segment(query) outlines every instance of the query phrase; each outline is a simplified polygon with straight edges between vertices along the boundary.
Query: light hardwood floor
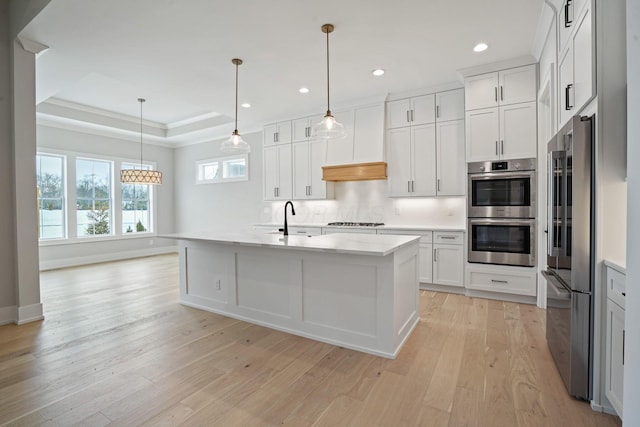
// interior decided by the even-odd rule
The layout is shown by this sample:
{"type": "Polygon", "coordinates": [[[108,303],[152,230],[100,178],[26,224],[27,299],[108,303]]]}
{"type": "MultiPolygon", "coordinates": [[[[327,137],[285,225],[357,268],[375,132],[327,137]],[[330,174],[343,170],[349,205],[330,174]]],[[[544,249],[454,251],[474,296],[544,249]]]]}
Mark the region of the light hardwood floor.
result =
{"type": "Polygon", "coordinates": [[[421,321],[396,360],[389,360],[317,342],[183,306],[178,303],[178,262],[175,254],[46,272],[40,276],[46,320],[21,326],[0,325],[0,424],[17,425],[210,425],[231,426],[306,425],[329,426],[620,426],[619,418],[592,412],[586,403],[573,400],[567,394],[552,361],[544,337],[544,311],[528,305],[499,302],[441,293],[421,292],[421,321]]]}

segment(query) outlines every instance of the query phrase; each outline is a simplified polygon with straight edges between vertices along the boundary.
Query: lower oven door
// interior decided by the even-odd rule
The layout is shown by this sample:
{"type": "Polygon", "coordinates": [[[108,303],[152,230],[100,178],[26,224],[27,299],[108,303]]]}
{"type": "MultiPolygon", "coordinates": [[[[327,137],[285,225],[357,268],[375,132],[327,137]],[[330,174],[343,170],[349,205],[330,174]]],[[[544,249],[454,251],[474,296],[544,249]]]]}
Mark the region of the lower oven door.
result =
{"type": "Polygon", "coordinates": [[[535,219],[504,219],[470,218],[468,222],[468,262],[522,266],[535,266],[535,219]]]}

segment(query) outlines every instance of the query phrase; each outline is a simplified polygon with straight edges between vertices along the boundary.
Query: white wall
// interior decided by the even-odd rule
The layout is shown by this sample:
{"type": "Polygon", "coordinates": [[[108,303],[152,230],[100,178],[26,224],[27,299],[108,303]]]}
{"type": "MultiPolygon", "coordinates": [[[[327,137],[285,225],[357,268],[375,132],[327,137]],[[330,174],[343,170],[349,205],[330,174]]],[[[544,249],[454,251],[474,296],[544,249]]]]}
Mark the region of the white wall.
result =
{"type": "Polygon", "coordinates": [[[249,155],[249,181],[209,184],[195,184],[195,161],[228,155],[220,152],[219,148],[221,141],[215,141],[182,147],[175,149],[175,180],[176,232],[182,232],[212,230],[250,229],[253,224],[260,222],[262,209],[262,132],[242,136],[251,146],[251,151],[249,155]]]}
{"type": "MultiPolygon", "coordinates": [[[[175,247],[175,241],[146,236],[140,237],[125,236],[119,240],[93,241],[74,243],[65,243],[53,245],[47,243],[40,246],[40,268],[56,268],[69,265],[103,261],[165,252],[175,247]]],[[[38,151],[45,151],[49,149],[111,157],[121,159],[139,159],[140,143],[70,130],[39,125],[37,129],[38,151]]],[[[156,162],[156,168],[163,173],[163,184],[154,187],[155,192],[157,215],[156,234],[173,233],[175,229],[174,200],[174,149],[154,145],[144,144],[144,161],[156,162]]]]}
{"type": "Polygon", "coordinates": [[[627,142],[628,176],[627,187],[627,222],[628,226],[627,237],[627,280],[625,321],[626,331],[626,348],[624,380],[624,402],[623,425],[630,427],[640,425],[640,408],[638,404],[640,393],[640,225],[640,166],[640,101],[640,1],[634,0],[628,0],[626,3],[627,23],[627,142]]]}
{"type": "MultiPolygon", "coordinates": [[[[4,30],[0,35],[0,180],[3,184],[0,188],[0,311],[4,308],[14,306],[16,301],[15,288],[14,255],[15,245],[13,233],[14,227],[13,215],[15,207],[13,197],[13,164],[11,122],[11,113],[10,44],[8,31],[4,30]]],[[[9,2],[0,2],[0,28],[9,28],[9,2]]],[[[0,313],[0,323],[8,316],[4,316],[0,313]]]]}

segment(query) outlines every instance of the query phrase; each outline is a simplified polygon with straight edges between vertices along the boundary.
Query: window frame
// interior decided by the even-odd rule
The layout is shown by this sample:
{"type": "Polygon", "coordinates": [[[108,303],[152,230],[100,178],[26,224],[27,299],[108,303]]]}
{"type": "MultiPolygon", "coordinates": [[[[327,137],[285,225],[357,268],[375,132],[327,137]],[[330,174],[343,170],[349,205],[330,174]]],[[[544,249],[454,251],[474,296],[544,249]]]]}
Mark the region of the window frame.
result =
{"type": "Polygon", "coordinates": [[[206,184],[213,184],[237,182],[249,181],[249,156],[247,152],[243,154],[238,154],[227,156],[222,156],[195,161],[195,182],[197,185],[206,184]],[[222,176],[224,172],[224,163],[229,161],[243,159],[245,162],[245,169],[246,173],[241,177],[236,177],[226,178],[222,176]],[[206,166],[214,163],[218,163],[218,169],[220,172],[221,177],[219,178],[209,179],[201,178],[201,169],[206,166]]]}
{"type": "MultiPolygon", "coordinates": [[[[68,178],[67,167],[67,156],[63,154],[38,151],[36,153],[36,163],[39,156],[45,156],[58,158],[62,160],[62,165],[61,169],[62,179],[61,185],[62,189],[62,213],[63,217],[62,220],[63,236],[59,237],[45,238],[41,237],[41,220],[38,221],[38,240],[48,242],[59,242],[68,239],[69,235],[68,212],[68,201],[67,182],[68,178]]],[[[42,196],[37,193],[38,206],[40,207],[42,196]]],[[[36,192],[38,187],[37,184],[37,173],[36,176],[36,192]]],[[[40,218],[41,213],[38,211],[38,218],[40,218]]],[[[39,167],[36,164],[36,173],[39,167]]]]}
{"type": "MultiPolygon", "coordinates": [[[[118,178],[123,163],[134,164],[140,164],[140,159],[112,156],[100,154],[50,148],[43,146],[37,149],[38,154],[64,156],[66,160],[65,165],[66,178],[65,185],[67,187],[65,212],[67,232],[65,239],[38,239],[40,246],[49,246],[86,243],[106,241],[147,238],[157,236],[157,204],[156,185],[151,185],[149,196],[151,212],[150,219],[151,231],[134,233],[122,233],[122,210],[113,207],[122,206],[122,185],[118,178]],[[78,236],[76,219],[68,213],[76,211],[76,158],[82,158],[92,160],[112,161],[112,217],[111,224],[113,233],[100,235],[78,236]],[[70,181],[75,188],[68,188],[70,181]]],[[[158,164],[153,161],[145,161],[142,166],[150,166],[152,170],[156,170],[158,164]]]]}
{"type": "MultiPolygon", "coordinates": [[[[119,190],[120,200],[119,205],[120,207],[119,211],[120,219],[119,230],[123,236],[134,236],[155,235],[155,215],[156,215],[154,191],[155,185],[149,184],[132,184],[120,182],[120,192],[119,190]],[[138,231],[129,233],[122,230],[124,227],[124,221],[121,214],[124,212],[123,205],[123,200],[122,196],[124,188],[122,187],[125,185],[144,185],[148,187],[147,195],[148,193],[149,222],[147,231],[138,232],[138,231]]],[[[131,161],[119,161],[119,170],[130,169],[129,165],[133,166],[132,168],[138,168],[141,166],[148,170],[154,170],[154,165],[150,163],[143,163],[131,161]]]]}

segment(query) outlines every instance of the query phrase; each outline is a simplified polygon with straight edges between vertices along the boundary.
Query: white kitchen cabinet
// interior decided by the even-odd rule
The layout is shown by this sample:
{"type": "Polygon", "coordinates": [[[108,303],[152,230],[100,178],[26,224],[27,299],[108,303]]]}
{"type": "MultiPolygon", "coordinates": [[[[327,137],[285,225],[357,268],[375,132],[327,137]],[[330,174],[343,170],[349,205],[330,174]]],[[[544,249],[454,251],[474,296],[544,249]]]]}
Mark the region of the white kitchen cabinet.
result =
{"type": "Polygon", "coordinates": [[[366,228],[366,227],[357,228],[349,227],[322,227],[322,234],[324,235],[338,233],[364,234],[376,234],[376,229],[373,227],[366,228]]]}
{"type": "Polygon", "coordinates": [[[453,90],[436,93],[436,97],[435,101],[436,105],[436,122],[440,122],[464,119],[465,112],[464,97],[464,89],[460,88],[460,89],[453,90]]]}
{"type": "Polygon", "coordinates": [[[289,226],[288,229],[290,235],[295,235],[310,236],[308,237],[321,235],[321,228],[319,227],[294,226],[289,226]]]}
{"type": "Polygon", "coordinates": [[[313,126],[318,123],[322,120],[322,116],[310,116],[292,120],[292,141],[295,142],[306,141],[311,139],[311,134],[313,126]]]}
{"type": "Polygon", "coordinates": [[[324,165],[326,157],[326,142],[323,140],[309,141],[297,142],[292,144],[293,156],[293,199],[326,199],[328,194],[327,187],[332,184],[322,180],[322,165],[324,165]]]}
{"type": "Polygon", "coordinates": [[[436,196],[436,145],[435,124],[392,129],[388,131],[387,146],[388,186],[390,197],[436,196]]]}
{"type": "Polygon", "coordinates": [[[607,313],[605,331],[606,362],[605,363],[605,395],[619,416],[621,416],[623,411],[623,401],[624,367],[625,357],[624,353],[625,347],[625,294],[626,296],[625,274],[607,265],[606,270],[607,299],[606,302],[607,313]]]}
{"type": "Polygon", "coordinates": [[[384,103],[366,106],[350,110],[335,113],[336,119],[344,125],[347,133],[346,138],[327,141],[327,158],[326,165],[338,165],[384,161],[384,103]]]}
{"type": "MultiPolygon", "coordinates": [[[[564,20],[559,20],[561,37],[567,37],[566,41],[561,40],[559,72],[560,120],[560,126],[564,125],[571,117],[577,114],[595,96],[594,49],[595,43],[594,39],[592,11],[588,0],[583,0],[580,4],[569,2],[569,11],[572,15],[570,27],[563,27],[564,20]]],[[[563,14],[567,7],[562,9],[563,14]]]]}
{"type": "Polygon", "coordinates": [[[433,257],[433,283],[440,285],[460,287],[464,287],[464,253],[463,234],[459,232],[434,232],[433,257]]]}
{"type": "Polygon", "coordinates": [[[517,103],[535,101],[537,93],[537,85],[536,64],[523,66],[475,76],[468,77],[465,81],[465,107],[467,111],[517,103]]]}
{"type": "Polygon", "coordinates": [[[536,157],[537,143],[537,107],[535,102],[529,102],[502,106],[482,110],[466,111],[466,150],[468,162],[492,160],[536,157]]]}
{"type": "Polygon", "coordinates": [[[292,148],[291,144],[284,144],[271,147],[265,147],[263,155],[264,157],[263,179],[264,185],[264,200],[287,200],[291,198],[292,194],[292,148]]]}
{"type": "Polygon", "coordinates": [[[567,45],[570,40],[576,26],[576,22],[581,15],[586,5],[590,3],[590,0],[565,0],[559,11],[558,25],[559,27],[559,50],[560,52],[564,51],[567,45]]]}
{"type": "Polygon", "coordinates": [[[465,125],[464,120],[449,121],[436,123],[436,152],[437,156],[436,169],[437,180],[436,191],[438,196],[444,196],[465,195],[466,176],[465,163],[465,125]]]}
{"type": "Polygon", "coordinates": [[[535,267],[523,267],[505,266],[471,263],[467,263],[466,272],[466,285],[467,289],[508,294],[531,296],[537,296],[537,288],[536,271],[535,267]]]}
{"type": "Polygon", "coordinates": [[[407,235],[413,235],[420,236],[419,249],[419,283],[433,283],[433,231],[400,229],[379,229],[376,234],[407,235]]]}
{"type": "Polygon", "coordinates": [[[263,139],[263,146],[269,146],[279,144],[286,144],[291,143],[292,139],[291,130],[291,121],[284,121],[264,126],[263,139]]]}
{"type": "Polygon", "coordinates": [[[387,129],[426,124],[435,122],[435,94],[429,94],[416,97],[387,102],[387,129]]]}

